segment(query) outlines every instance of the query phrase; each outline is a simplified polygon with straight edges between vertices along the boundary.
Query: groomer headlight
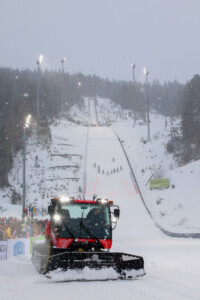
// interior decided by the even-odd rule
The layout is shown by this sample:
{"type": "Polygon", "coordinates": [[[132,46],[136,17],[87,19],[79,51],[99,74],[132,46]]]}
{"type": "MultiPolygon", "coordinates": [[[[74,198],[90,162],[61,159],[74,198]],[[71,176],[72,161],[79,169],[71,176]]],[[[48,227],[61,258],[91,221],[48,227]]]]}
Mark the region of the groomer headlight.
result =
{"type": "Polygon", "coordinates": [[[61,220],[61,216],[60,215],[56,213],[55,215],[54,213],[53,220],[57,223],[59,223],[61,220]]]}
{"type": "Polygon", "coordinates": [[[108,199],[100,198],[98,200],[97,198],[97,203],[105,205],[106,204],[108,204],[108,199]]]}
{"type": "Polygon", "coordinates": [[[111,215],[111,222],[115,224],[116,224],[118,219],[113,215],[111,215]]]}
{"type": "Polygon", "coordinates": [[[66,196],[63,196],[59,197],[60,202],[62,203],[66,203],[72,201],[73,201],[74,198],[72,197],[66,196]]]}

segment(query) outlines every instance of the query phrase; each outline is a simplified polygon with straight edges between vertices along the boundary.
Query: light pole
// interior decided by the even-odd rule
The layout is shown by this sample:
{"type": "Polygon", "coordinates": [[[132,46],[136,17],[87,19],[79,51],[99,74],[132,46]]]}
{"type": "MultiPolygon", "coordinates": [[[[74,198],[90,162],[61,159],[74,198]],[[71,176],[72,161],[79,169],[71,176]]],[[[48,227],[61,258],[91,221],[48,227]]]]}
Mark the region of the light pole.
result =
{"type": "Polygon", "coordinates": [[[82,96],[81,96],[83,92],[82,87],[82,82],[80,81],[78,82],[77,83],[77,90],[80,90],[78,92],[78,96],[80,105],[82,105],[82,101],[80,100],[82,100],[82,96]]]}
{"type": "Polygon", "coordinates": [[[36,102],[36,109],[37,119],[39,119],[40,115],[40,64],[41,64],[43,59],[43,55],[41,54],[39,57],[39,58],[36,63],[37,63],[38,67],[37,83],[37,87],[36,102]]]}
{"type": "Polygon", "coordinates": [[[64,56],[62,60],[61,59],[62,69],[63,74],[64,72],[64,64],[66,60],[66,58],[64,56]]]}
{"type": "Polygon", "coordinates": [[[133,85],[135,89],[135,71],[134,73],[136,65],[135,64],[131,64],[131,65],[133,72],[133,85]]]}
{"type": "Polygon", "coordinates": [[[134,108],[136,100],[135,97],[135,69],[136,65],[135,64],[131,64],[132,69],[133,73],[133,100],[134,104],[133,104],[134,118],[134,123],[136,121],[135,112],[135,106],[134,108]]]}
{"type": "Polygon", "coordinates": [[[22,209],[22,216],[23,216],[25,209],[26,192],[26,129],[29,128],[31,120],[31,115],[29,114],[25,119],[25,121],[23,127],[23,191],[22,198],[23,202],[22,209]]]}
{"type": "Polygon", "coordinates": [[[62,71],[61,82],[61,95],[60,110],[62,114],[64,110],[64,97],[65,99],[64,90],[65,92],[64,83],[65,79],[64,72],[64,64],[66,60],[66,59],[64,56],[61,60],[62,71]]]}
{"type": "Polygon", "coordinates": [[[146,91],[147,107],[147,121],[148,137],[148,141],[150,141],[150,127],[149,112],[149,106],[148,91],[148,79],[149,71],[146,70],[146,68],[144,68],[144,73],[146,77],[146,91]]]}

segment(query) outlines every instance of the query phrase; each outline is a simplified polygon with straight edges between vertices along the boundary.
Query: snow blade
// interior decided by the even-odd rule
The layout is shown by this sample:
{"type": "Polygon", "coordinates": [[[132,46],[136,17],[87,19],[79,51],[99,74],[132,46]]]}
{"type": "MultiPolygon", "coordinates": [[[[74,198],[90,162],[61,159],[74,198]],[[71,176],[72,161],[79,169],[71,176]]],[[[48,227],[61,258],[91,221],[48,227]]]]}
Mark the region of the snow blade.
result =
{"type": "Polygon", "coordinates": [[[88,268],[91,270],[105,270],[111,269],[118,274],[118,278],[124,279],[136,277],[140,276],[145,275],[144,268],[144,262],[142,257],[124,253],[122,253],[114,252],[116,253],[100,251],[102,252],[70,252],[65,250],[67,249],[53,248],[51,250],[51,255],[48,247],[44,245],[40,244],[33,247],[33,254],[32,261],[39,273],[45,274],[55,270],[67,271],[72,270],[83,270],[84,268],[88,268]]]}
{"type": "Polygon", "coordinates": [[[98,252],[66,252],[52,255],[49,260],[47,271],[48,272],[59,268],[63,270],[80,270],[86,267],[90,269],[100,270],[106,268],[111,268],[115,270],[119,275],[126,277],[125,271],[138,270],[143,270],[144,266],[143,258],[141,257],[123,253],[98,252]]]}

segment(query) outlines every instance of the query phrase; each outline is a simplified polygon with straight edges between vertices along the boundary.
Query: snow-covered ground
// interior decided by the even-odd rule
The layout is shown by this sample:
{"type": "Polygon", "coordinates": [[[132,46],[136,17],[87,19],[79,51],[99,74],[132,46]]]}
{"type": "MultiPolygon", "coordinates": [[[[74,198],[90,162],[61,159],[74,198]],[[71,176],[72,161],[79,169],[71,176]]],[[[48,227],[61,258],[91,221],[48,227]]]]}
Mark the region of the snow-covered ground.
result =
{"type": "MultiPolygon", "coordinates": [[[[116,120],[111,127],[103,126],[89,128],[70,124],[65,121],[58,121],[58,125],[50,127],[55,138],[52,144],[52,149],[49,153],[48,159],[40,159],[40,167],[44,168],[45,178],[52,178],[52,173],[46,172],[50,166],[57,166],[67,161],[51,161],[51,154],[66,153],[66,148],[61,149],[65,143],[73,144],[73,153],[88,155],[81,160],[77,159],[72,164],[79,163],[81,167],[79,176],[85,177],[84,186],[87,198],[91,198],[95,192],[98,196],[106,196],[120,206],[121,214],[118,226],[114,233],[113,251],[121,251],[143,256],[147,275],[137,280],[129,281],[88,282],[65,283],[59,284],[51,281],[38,274],[31,264],[29,257],[19,257],[0,263],[0,281],[1,299],[56,299],[63,299],[64,297],[76,299],[120,299],[124,298],[133,299],[200,299],[200,289],[199,285],[200,275],[200,243],[199,239],[172,238],[165,235],[157,228],[149,215],[142,202],[131,175],[129,167],[120,144],[114,132],[116,131],[123,143],[137,179],[145,201],[155,220],[164,227],[169,230],[184,232],[198,232],[200,225],[196,216],[199,206],[196,199],[200,196],[198,189],[199,162],[195,162],[179,169],[172,156],[166,153],[165,147],[170,130],[164,127],[164,120],[161,116],[151,115],[151,142],[146,144],[140,141],[146,138],[147,130],[146,126],[137,124],[133,127],[134,123],[129,112],[122,112],[120,107],[114,107],[110,101],[98,99],[99,108],[97,107],[99,123],[105,123],[108,117],[111,121],[116,120]],[[175,189],[150,191],[147,183],[152,173],[163,172],[164,176],[170,178],[170,183],[175,185],[175,189]],[[83,140],[78,151],[75,146],[79,146],[79,140],[83,140]],[[182,217],[186,218],[187,222],[180,222],[182,217]],[[158,211],[165,211],[161,216],[158,211]],[[159,205],[156,201],[162,199],[159,205]],[[60,143],[57,137],[62,138],[60,143]]],[[[39,157],[47,157],[40,154],[39,147],[35,149],[32,144],[28,151],[27,155],[32,157],[31,162],[35,164],[36,149],[39,157]],[[34,154],[30,154],[32,147],[34,154]]],[[[73,192],[75,187],[69,183],[68,188],[58,192],[73,192]]],[[[59,183],[62,184],[62,175],[59,168],[55,175],[61,177],[59,183]]],[[[42,199],[41,194],[37,201],[45,204],[48,200],[42,199]]],[[[34,175],[38,177],[38,182],[42,182],[40,175],[34,175]]],[[[4,196],[2,204],[6,207],[4,196]]],[[[77,107],[76,114],[81,114],[77,107]]],[[[18,167],[14,167],[13,172],[15,173],[18,167]]],[[[33,166],[30,175],[34,173],[33,166]]],[[[14,178],[11,172],[10,179],[14,178]]],[[[96,113],[93,108],[92,113],[96,113]]]]}

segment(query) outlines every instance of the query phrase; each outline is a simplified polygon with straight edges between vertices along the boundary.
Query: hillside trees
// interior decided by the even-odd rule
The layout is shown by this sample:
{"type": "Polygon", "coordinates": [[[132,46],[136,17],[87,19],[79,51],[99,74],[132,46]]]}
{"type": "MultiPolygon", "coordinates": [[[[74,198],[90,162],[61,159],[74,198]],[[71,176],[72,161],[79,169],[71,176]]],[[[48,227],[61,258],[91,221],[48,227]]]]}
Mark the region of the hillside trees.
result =
{"type": "Polygon", "coordinates": [[[151,106],[154,110],[163,115],[172,117],[179,116],[180,116],[181,112],[181,109],[183,101],[183,96],[184,85],[183,85],[176,81],[172,82],[165,82],[162,86],[158,80],[154,80],[152,83],[150,90],[150,96],[151,106]]]}
{"type": "Polygon", "coordinates": [[[182,127],[185,151],[184,159],[186,163],[192,159],[196,159],[200,157],[200,75],[196,75],[186,84],[184,92],[184,101],[182,111],[182,127]]]}

